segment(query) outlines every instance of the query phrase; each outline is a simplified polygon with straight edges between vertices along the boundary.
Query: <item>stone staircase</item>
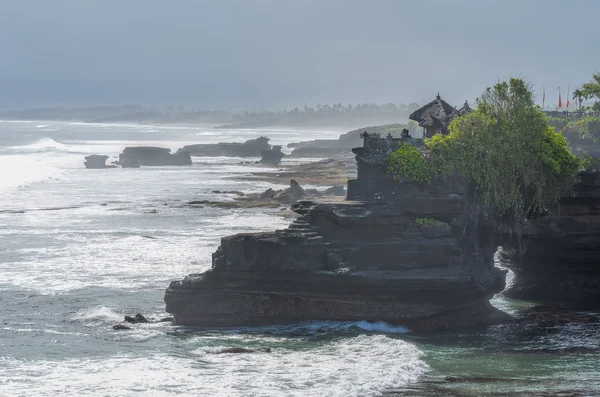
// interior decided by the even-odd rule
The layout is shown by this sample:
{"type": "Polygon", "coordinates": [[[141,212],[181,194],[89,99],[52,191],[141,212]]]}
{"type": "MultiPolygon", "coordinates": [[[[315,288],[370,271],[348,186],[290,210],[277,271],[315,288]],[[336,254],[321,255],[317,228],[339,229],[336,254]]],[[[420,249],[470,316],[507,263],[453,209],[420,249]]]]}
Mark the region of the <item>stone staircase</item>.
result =
{"type": "Polygon", "coordinates": [[[318,231],[318,228],[314,226],[309,222],[307,216],[301,215],[293,221],[287,229],[287,231],[296,234],[300,234],[307,239],[308,242],[313,243],[319,243],[323,241],[323,238],[318,231]]]}

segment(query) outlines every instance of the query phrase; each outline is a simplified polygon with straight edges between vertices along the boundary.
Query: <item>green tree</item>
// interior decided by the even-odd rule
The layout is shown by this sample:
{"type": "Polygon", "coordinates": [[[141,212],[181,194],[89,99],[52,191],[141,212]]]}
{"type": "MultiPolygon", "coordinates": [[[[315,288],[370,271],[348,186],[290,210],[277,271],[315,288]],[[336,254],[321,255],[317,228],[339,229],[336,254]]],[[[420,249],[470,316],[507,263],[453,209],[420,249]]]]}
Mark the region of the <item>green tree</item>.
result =
{"type": "Polygon", "coordinates": [[[592,80],[588,83],[583,84],[581,91],[583,95],[586,99],[591,98],[600,98],[600,73],[592,74],[592,80]]]}
{"type": "Polygon", "coordinates": [[[573,98],[579,105],[580,110],[581,108],[583,99],[587,99],[583,92],[579,89],[576,89],[573,93],[573,98]]]}
{"type": "Polygon", "coordinates": [[[570,151],[564,137],[549,126],[543,113],[535,106],[532,88],[521,79],[512,78],[509,82],[500,82],[486,90],[478,100],[477,110],[452,121],[447,136],[437,135],[426,142],[431,154],[429,167],[432,172],[444,175],[457,172],[474,185],[482,202],[509,220],[516,221],[526,214],[547,208],[558,200],[573,183],[580,163],[570,151]]]}
{"type": "MultiPolygon", "coordinates": [[[[580,93],[585,99],[595,98],[600,100],[600,73],[592,74],[592,80],[588,83],[583,84],[580,93]]],[[[593,106],[592,109],[596,111],[600,111],[600,101],[596,101],[593,106]]]]}

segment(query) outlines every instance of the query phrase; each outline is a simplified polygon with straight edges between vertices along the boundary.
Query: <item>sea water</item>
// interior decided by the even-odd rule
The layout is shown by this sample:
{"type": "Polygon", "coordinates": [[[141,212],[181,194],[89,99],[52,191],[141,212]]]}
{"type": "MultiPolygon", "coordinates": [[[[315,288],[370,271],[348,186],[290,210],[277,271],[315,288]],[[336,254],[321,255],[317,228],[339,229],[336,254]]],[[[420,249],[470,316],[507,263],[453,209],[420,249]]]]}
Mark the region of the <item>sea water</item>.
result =
{"type": "MultiPolygon", "coordinates": [[[[240,141],[267,135],[275,145],[305,140],[336,138],[340,132],[285,129],[253,130],[217,130],[209,126],[156,126],[46,122],[0,122],[0,302],[2,309],[0,329],[0,396],[378,396],[388,393],[435,395],[440,389],[473,396],[512,391],[517,395],[564,391],[593,395],[600,387],[600,331],[596,325],[564,327],[533,332],[511,326],[500,326],[464,332],[417,336],[404,328],[381,323],[322,323],[294,326],[201,330],[160,323],[133,325],[131,331],[113,331],[112,326],[122,321],[124,316],[139,313],[157,319],[165,317],[163,295],[169,282],[207,269],[222,236],[243,232],[263,231],[284,228],[291,222],[277,209],[239,209],[199,208],[186,205],[190,200],[233,200],[226,195],[214,194],[212,190],[258,192],[283,185],[236,179],[253,171],[274,171],[278,168],[243,164],[240,158],[194,158],[193,166],[87,170],[82,163],[88,154],[109,154],[111,163],[126,146],[161,146],[175,150],[186,144],[240,141]],[[270,347],[271,353],[241,354],[214,354],[227,347],[270,347]]],[[[508,311],[519,311],[520,303],[496,298],[493,303],[508,311]]]]}

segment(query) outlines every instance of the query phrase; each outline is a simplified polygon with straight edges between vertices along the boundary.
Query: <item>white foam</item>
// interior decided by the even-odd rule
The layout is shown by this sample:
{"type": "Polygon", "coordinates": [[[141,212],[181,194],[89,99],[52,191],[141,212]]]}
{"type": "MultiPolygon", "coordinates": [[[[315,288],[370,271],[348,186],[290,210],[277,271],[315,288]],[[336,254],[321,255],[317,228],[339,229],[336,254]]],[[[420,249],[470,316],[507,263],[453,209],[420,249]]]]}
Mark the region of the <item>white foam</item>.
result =
{"type": "Polygon", "coordinates": [[[394,326],[382,321],[374,322],[361,321],[354,324],[359,328],[368,331],[387,333],[398,334],[406,333],[409,331],[405,327],[399,326],[394,326]]]}
{"type": "Polygon", "coordinates": [[[117,322],[123,320],[123,315],[116,312],[112,309],[108,307],[104,306],[97,306],[92,308],[83,310],[75,314],[72,318],[74,320],[88,323],[89,322],[117,322]]]}
{"type": "Polygon", "coordinates": [[[35,151],[54,150],[67,151],[67,146],[64,144],[56,141],[51,138],[47,137],[41,139],[36,142],[27,145],[13,146],[9,148],[14,149],[25,151],[35,151]]]}
{"type": "Polygon", "coordinates": [[[272,397],[278,396],[351,397],[363,397],[378,396],[387,389],[399,387],[415,380],[428,369],[421,359],[422,354],[415,346],[407,342],[380,335],[362,336],[342,339],[324,344],[296,344],[272,346],[272,353],[238,354],[215,354],[215,346],[201,346],[188,353],[182,351],[177,356],[161,354],[156,354],[141,358],[132,354],[101,358],[80,359],[57,362],[44,360],[24,361],[13,359],[0,359],[0,379],[12,379],[5,383],[0,382],[0,395],[19,395],[26,388],[28,396],[35,397],[55,395],[102,396],[108,395],[120,397],[133,396],[205,396],[224,397],[251,396],[272,397]],[[35,377],[36,382],[29,381],[35,377]]]}

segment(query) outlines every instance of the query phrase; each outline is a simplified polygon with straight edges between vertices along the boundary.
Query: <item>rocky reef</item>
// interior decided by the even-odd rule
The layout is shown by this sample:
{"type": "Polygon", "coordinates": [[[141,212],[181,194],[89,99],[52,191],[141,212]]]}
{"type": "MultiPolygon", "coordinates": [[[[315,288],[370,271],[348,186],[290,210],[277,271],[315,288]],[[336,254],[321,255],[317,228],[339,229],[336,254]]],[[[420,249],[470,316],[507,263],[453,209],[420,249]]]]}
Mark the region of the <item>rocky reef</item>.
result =
{"type": "Polygon", "coordinates": [[[418,330],[448,329],[503,321],[508,316],[489,305],[489,299],[504,288],[505,272],[493,266],[496,247],[496,228],[484,215],[482,208],[470,201],[467,187],[458,181],[442,182],[425,185],[397,182],[392,195],[377,194],[384,178],[363,180],[377,173],[385,172],[385,157],[394,144],[372,135],[365,138],[364,150],[357,150],[358,177],[353,189],[368,184],[370,189],[360,189],[362,201],[328,202],[299,201],[291,207],[299,216],[287,229],[265,233],[240,234],[223,238],[220,247],[213,255],[212,268],[205,273],[188,275],[184,280],[172,282],[165,293],[166,311],[173,314],[174,324],[210,327],[296,323],[323,320],[354,321],[384,321],[418,330]]]}
{"type": "Polygon", "coordinates": [[[598,307],[600,303],[600,173],[593,171],[580,172],[580,180],[569,195],[562,198],[556,206],[540,217],[529,221],[522,226],[521,236],[507,236],[502,248],[499,252],[502,264],[514,272],[515,277],[504,293],[508,297],[545,302],[571,303],[577,305],[598,307]]]}
{"type": "Polygon", "coordinates": [[[214,157],[218,156],[231,157],[261,157],[263,150],[271,150],[271,145],[268,143],[270,139],[265,137],[258,137],[260,138],[251,139],[241,143],[228,143],[206,144],[201,144],[187,145],[180,149],[179,151],[189,152],[191,156],[204,157],[214,157]]]}
{"type": "Polygon", "coordinates": [[[102,155],[90,155],[85,157],[85,161],[84,164],[87,169],[99,169],[110,168],[112,167],[106,165],[106,161],[109,157],[110,156],[102,155]]]}
{"type": "Polygon", "coordinates": [[[192,161],[189,152],[181,150],[174,154],[168,148],[150,147],[126,147],[123,152],[119,156],[119,164],[125,168],[132,168],[142,166],[176,166],[191,165],[192,161]]]}

